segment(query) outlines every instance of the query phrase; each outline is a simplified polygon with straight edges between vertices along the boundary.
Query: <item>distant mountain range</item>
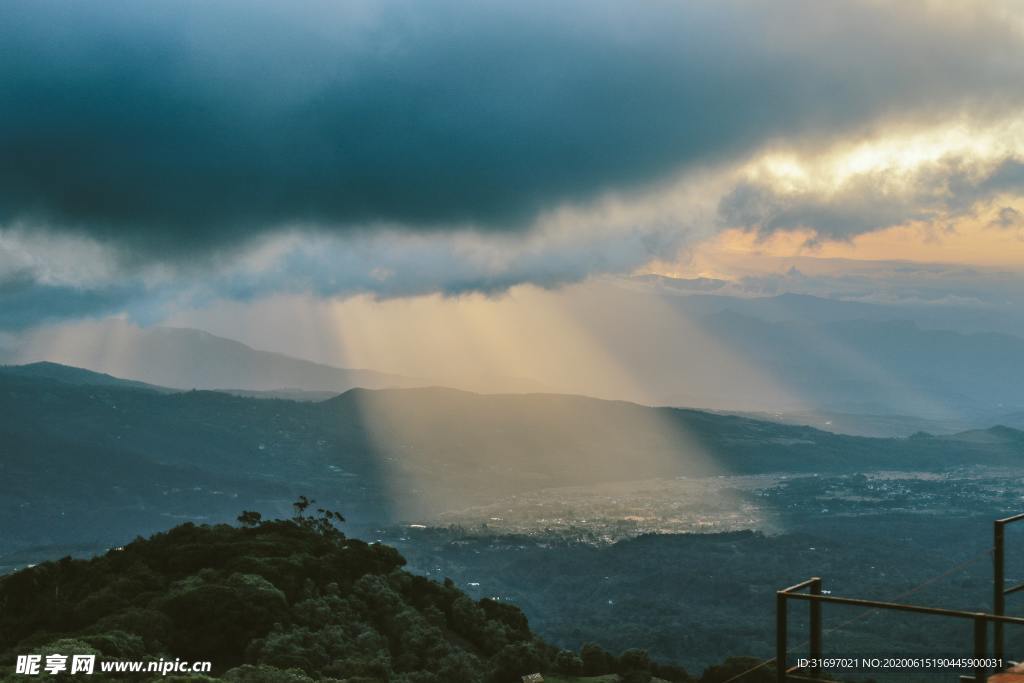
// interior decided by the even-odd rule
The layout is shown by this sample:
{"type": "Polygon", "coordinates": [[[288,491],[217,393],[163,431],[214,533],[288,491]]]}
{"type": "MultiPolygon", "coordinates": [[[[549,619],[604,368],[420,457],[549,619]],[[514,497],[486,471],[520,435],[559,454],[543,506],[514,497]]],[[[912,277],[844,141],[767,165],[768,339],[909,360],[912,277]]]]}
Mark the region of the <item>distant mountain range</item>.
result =
{"type": "Polygon", "coordinates": [[[818,296],[791,292],[764,296],[737,296],[726,294],[730,282],[711,278],[678,278],[649,274],[632,277],[630,281],[649,293],[663,295],[675,299],[678,306],[690,313],[713,313],[728,310],[772,322],[832,322],[858,320],[880,322],[896,320],[912,321],[924,329],[951,330],[963,332],[995,332],[1024,337],[1024,312],[1011,299],[985,303],[974,300],[957,303],[923,300],[916,303],[900,302],[883,303],[818,296]]]}
{"type": "Polygon", "coordinates": [[[909,414],[933,418],[992,418],[1024,408],[1024,339],[1000,333],[963,333],[924,329],[909,321],[768,322],[743,314],[725,311],[704,317],[704,327],[753,366],[782,380],[787,388],[809,404],[831,410],[864,414],[909,414]]]}
{"type": "Polygon", "coordinates": [[[907,439],[870,439],[732,416],[559,395],[483,395],[438,388],[352,390],[324,402],[262,400],[206,391],[167,393],[80,370],[40,365],[0,369],[0,548],[0,555],[38,545],[92,542],[114,543],[179,522],[230,519],[242,508],[284,515],[297,494],[311,495],[349,515],[356,525],[423,518],[545,488],[656,478],[724,474],[853,472],[880,469],[929,470],[982,465],[1019,467],[1024,456],[1024,432],[1001,428],[940,437],[921,435],[907,439]]]}
{"type": "MultiPolygon", "coordinates": [[[[58,329],[33,332],[0,358],[0,362],[53,361],[168,388],[221,390],[252,397],[318,401],[354,388],[378,389],[441,386],[491,393],[570,393],[656,405],[682,406],[753,414],[786,422],[808,422],[826,429],[873,436],[908,435],[918,430],[946,433],[1004,422],[1019,425],[1024,409],[1024,338],[997,332],[960,332],[930,328],[912,319],[892,318],[903,309],[797,295],[749,299],[708,294],[662,294],[607,287],[573,303],[581,318],[574,322],[611,366],[582,369],[578,376],[542,382],[504,377],[409,376],[327,365],[268,351],[194,329],[158,327],[141,328],[120,321],[104,321],[62,336],[58,329]]],[[[660,291],[669,286],[658,280],[660,291]]]]}
{"type": "Polygon", "coordinates": [[[578,294],[572,303],[580,318],[577,322],[613,361],[615,369],[629,378],[629,385],[615,395],[574,389],[570,392],[634,400],[647,404],[701,407],[731,412],[794,413],[836,413],[877,416],[898,415],[943,422],[944,431],[964,424],[993,424],[1003,415],[1024,410],[1024,337],[998,332],[969,331],[942,326],[944,308],[932,307],[929,318],[910,308],[830,300],[801,295],[755,298],[726,297],[713,294],[667,293],[642,282],[642,289],[606,286],[597,292],[578,294]]]}
{"type": "Polygon", "coordinates": [[[373,389],[443,385],[466,389],[517,392],[550,390],[542,384],[524,378],[468,375],[446,381],[431,377],[413,377],[367,369],[344,368],[294,357],[281,353],[256,349],[246,344],[196,329],[158,326],[143,328],[118,320],[108,320],[80,326],[69,335],[59,328],[43,328],[31,332],[0,352],[0,363],[16,364],[49,361],[132,379],[167,388],[216,390],[263,398],[279,397],[300,400],[320,400],[356,387],[373,389]]]}
{"type": "Polygon", "coordinates": [[[21,360],[54,361],[130,378],[154,385],[177,389],[217,389],[253,392],[290,390],[339,393],[355,387],[374,388],[421,386],[430,385],[429,381],[369,370],[340,368],[288,356],[280,353],[258,350],[240,342],[213,335],[197,329],[162,327],[141,328],[114,320],[98,330],[76,335],[73,345],[41,338],[15,355],[21,360]]]}

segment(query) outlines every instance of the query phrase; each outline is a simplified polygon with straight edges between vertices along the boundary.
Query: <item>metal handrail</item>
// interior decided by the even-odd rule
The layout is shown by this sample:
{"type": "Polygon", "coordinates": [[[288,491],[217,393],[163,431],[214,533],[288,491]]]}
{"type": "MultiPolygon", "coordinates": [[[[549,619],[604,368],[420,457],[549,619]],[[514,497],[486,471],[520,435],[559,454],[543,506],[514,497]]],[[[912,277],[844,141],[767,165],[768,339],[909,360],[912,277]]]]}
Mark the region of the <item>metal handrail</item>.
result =
{"type": "Polygon", "coordinates": [[[788,631],[788,599],[808,601],[810,608],[810,659],[815,668],[807,670],[811,677],[821,676],[818,666],[822,651],[821,604],[829,603],[972,620],[974,627],[974,657],[977,665],[972,681],[984,683],[988,673],[981,664],[986,658],[988,623],[993,625],[993,659],[1003,660],[1004,656],[1003,624],[1024,625],[1024,617],[1005,616],[1005,596],[1024,590],[1024,582],[1009,587],[1005,586],[1005,526],[1024,520],[1024,512],[994,521],[993,570],[993,613],[966,611],[890,602],[826,595],[822,593],[822,578],[814,577],[776,592],[776,662],[777,682],[782,683],[792,679],[816,680],[801,676],[791,676],[799,667],[787,667],[788,631]]]}
{"type": "MultiPolygon", "coordinates": [[[[1007,589],[1005,585],[1005,526],[1009,524],[1024,520],[1024,513],[1014,515],[993,521],[993,612],[998,615],[1005,615],[1005,596],[1024,590],[1024,583],[1019,583],[1007,589]]],[[[993,653],[995,657],[1002,658],[1004,654],[1004,637],[1002,623],[996,622],[993,635],[993,653]]]]}
{"type": "Polygon", "coordinates": [[[797,667],[787,668],[788,631],[788,599],[808,601],[811,607],[810,638],[810,659],[813,666],[808,672],[812,678],[821,674],[818,664],[822,653],[821,618],[820,608],[823,603],[840,604],[875,609],[880,609],[972,620],[974,627],[974,657],[976,665],[973,681],[984,683],[988,672],[981,662],[986,659],[988,622],[1001,626],[1006,623],[1024,625],[1024,618],[993,614],[881,601],[821,594],[821,578],[814,577],[805,581],[777,592],[776,635],[776,662],[777,682],[782,683],[795,679],[789,674],[797,667]],[[808,587],[810,592],[799,592],[808,587]]]}
{"type": "Polygon", "coordinates": [[[776,670],[781,673],[780,681],[785,681],[786,677],[787,624],[788,613],[786,601],[789,597],[805,597],[811,600],[810,605],[810,636],[809,640],[810,658],[813,663],[810,673],[813,677],[821,674],[818,665],[822,652],[822,639],[821,606],[813,597],[826,597],[821,594],[823,580],[819,577],[813,577],[809,579],[777,592],[776,657],[776,670]],[[809,593],[798,593],[805,588],[809,589],[809,593]]]}
{"type": "MultiPolygon", "coordinates": [[[[828,602],[879,609],[885,609],[958,618],[968,618],[972,619],[983,618],[986,622],[1024,624],[1024,617],[1015,617],[988,613],[946,609],[899,603],[894,603],[829,595],[814,595],[802,593],[786,594],[790,598],[798,600],[828,602]]],[[[782,593],[786,591],[778,591],[782,593]]]]}

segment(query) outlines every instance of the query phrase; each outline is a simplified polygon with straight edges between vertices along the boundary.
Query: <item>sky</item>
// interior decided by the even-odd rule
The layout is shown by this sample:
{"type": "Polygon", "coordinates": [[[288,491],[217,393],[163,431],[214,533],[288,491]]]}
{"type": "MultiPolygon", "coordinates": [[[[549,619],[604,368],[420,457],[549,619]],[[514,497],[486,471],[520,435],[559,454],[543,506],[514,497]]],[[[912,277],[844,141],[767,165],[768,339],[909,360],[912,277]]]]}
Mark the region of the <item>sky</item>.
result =
{"type": "Polygon", "coordinates": [[[259,346],[325,361],[410,373],[438,367],[554,379],[571,360],[544,365],[544,339],[578,351],[578,363],[616,375],[614,355],[584,322],[609,291],[648,273],[709,283],[717,292],[744,297],[797,293],[874,303],[1016,307],[1024,274],[1024,10],[1022,2],[646,2],[347,2],[12,2],[0,11],[0,347],[42,327],[62,329],[109,320],[202,327],[259,346]]]}

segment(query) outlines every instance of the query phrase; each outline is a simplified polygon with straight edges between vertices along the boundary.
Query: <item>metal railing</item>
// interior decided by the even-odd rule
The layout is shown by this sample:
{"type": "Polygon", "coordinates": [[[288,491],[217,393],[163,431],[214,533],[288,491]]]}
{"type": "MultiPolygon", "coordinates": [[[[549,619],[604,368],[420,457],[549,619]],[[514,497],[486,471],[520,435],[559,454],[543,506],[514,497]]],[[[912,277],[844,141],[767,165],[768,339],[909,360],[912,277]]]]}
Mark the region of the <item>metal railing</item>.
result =
{"type": "MultiPolygon", "coordinates": [[[[994,521],[993,569],[993,614],[1001,616],[1005,614],[1005,596],[1014,593],[1024,590],[1024,583],[1019,583],[1009,588],[1005,587],[1005,527],[1009,524],[1024,520],[1024,513],[1022,513],[994,521]]],[[[1002,659],[1004,654],[1004,639],[1002,622],[996,622],[994,626],[993,641],[993,656],[1002,659]]]]}
{"type": "MultiPolygon", "coordinates": [[[[776,662],[777,682],[782,683],[793,680],[820,680],[821,671],[817,667],[815,660],[821,658],[822,648],[822,631],[821,604],[826,603],[921,614],[971,620],[973,624],[973,659],[984,661],[987,657],[987,635],[989,622],[1001,626],[1006,623],[1024,625],[1024,618],[978,612],[972,612],[899,603],[842,597],[822,594],[822,579],[815,577],[776,592],[776,662]],[[800,670],[799,666],[788,667],[788,600],[808,601],[810,606],[809,660],[816,666],[807,670],[807,677],[794,673],[800,670]],[[799,592],[806,588],[809,592],[799,592]]],[[[987,680],[988,670],[977,661],[979,666],[975,668],[973,678],[961,676],[961,680],[970,680],[981,683],[987,680]]]]}

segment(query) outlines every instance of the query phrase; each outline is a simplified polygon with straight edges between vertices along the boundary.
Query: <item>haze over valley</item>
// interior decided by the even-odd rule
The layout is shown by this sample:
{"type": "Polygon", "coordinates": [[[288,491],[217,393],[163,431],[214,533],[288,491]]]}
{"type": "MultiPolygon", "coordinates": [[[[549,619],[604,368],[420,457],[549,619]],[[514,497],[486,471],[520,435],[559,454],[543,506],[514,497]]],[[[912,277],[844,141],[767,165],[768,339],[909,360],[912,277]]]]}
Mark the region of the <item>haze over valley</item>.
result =
{"type": "MultiPolygon", "coordinates": [[[[752,585],[781,585],[808,571],[827,573],[850,591],[877,591],[875,571],[849,574],[836,566],[872,546],[873,566],[916,567],[896,582],[917,580],[949,559],[947,553],[924,550],[937,542],[931,519],[970,538],[990,517],[1012,512],[1021,501],[1020,459],[1024,453],[1024,432],[1005,426],[892,438],[865,437],[718,413],[555,394],[479,394],[441,387],[352,389],[325,399],[309,393],[281,399],[276,392],[245,396],[220,391],[172,389],[48,362],[0,368],[0,407],[5,415],[0,567],[8,571],[67,553],[84,557],[175,524],[228,522],[243,508],[282,517],[299,494],[346,513],[349,531],[393,544],[410,559],[412,570],[440,578],[451,576],[473,596],[500,596],[521,606],[541,632],[563,647],[576,648],[592,639],[617,649],[639,640],[651,643],[652,654],[698,670],[728,657],[745,637],[747,652],[763,656],[770,652],[769,602],[760,602],[752,585]],[[523,579],[523,566],[510,558],[528,551],[537,567],[581,561],[600,550],[646,567],[647,584],[608,584],[608,599],[584,598],[570,610],[555,594],[576,595],[575,585],[523,579]],[[712,561],[719,585],[747,586],[751,598],[708,603],[709,589],[700,583],[682,583],[658,594],[691,617],[665,622],[660,612],[642,608],[668,566],[712,561]],[[798,547],[802,562],[764,570],[769,557],[794,552],[798,547]],[[756,615],[739,637],[727,623],[741,614],[756,615]],[[700,559],[707,552],[742,552],[728,563],[700,559]],[[688,640],[665,640],[665,632],[686,630],[688,640]],[[629,626],[608,636],[609,618],[629,626]],[[877,544],[898,530],[899,544],[877,544]],[[683,541],[690,533],[706,537],[707,543],[683,541]]],[[[860,647],[874,647],[869,632],[852,627],[847,636],[860,647]]],[[[979,577],[961,599],[982,591],[979,577]]],[[[566,566],[550,575],[566,577],[566,566]]]]}

